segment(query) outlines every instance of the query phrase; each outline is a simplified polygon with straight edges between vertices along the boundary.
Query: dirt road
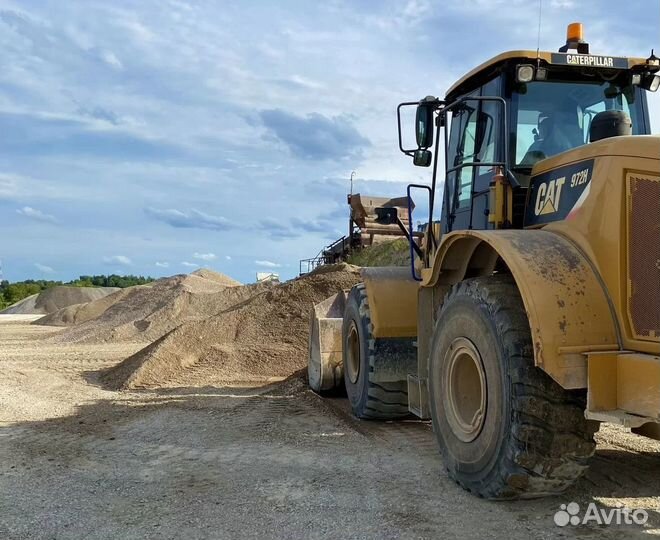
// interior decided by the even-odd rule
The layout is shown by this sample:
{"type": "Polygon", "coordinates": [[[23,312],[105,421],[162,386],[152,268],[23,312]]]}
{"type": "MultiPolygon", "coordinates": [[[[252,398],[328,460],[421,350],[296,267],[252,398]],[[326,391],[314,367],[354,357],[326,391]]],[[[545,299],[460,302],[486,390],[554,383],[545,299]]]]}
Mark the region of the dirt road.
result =
{"type": "Polygon", "coordinates": [[[43,345],[38,337],[59,330],[34,326],[5,317],[0,323],[0,538],[383,538],[645,538],[660,531],[660,446],[610,427],[601,429],[598,452],[588,476],[562,498],[510,503],[485,502],[466,493],[447,478],[429,426],[421,422],[363,423],[352,418],[343,399],[322,400],[307,390],[300,378],[260,388],[181,387],[165,391],[119,392],[105,390],[98,383],[99,372],[137,350],[139,345],[43,345]],[[625,505],[650,512],[648,525],[558,527],[552,520],[560,505],[575,501],[585,508],[593,501],[603,510],[625,505]]]}

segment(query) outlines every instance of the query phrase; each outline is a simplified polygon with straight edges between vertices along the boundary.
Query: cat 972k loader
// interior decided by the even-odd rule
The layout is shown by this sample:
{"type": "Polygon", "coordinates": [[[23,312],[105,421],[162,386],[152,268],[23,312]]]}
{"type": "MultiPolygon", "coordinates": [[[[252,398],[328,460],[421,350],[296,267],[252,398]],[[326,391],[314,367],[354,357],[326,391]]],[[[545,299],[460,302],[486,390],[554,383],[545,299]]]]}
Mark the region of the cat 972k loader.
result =
{"type": "Polygon", "coordinates": [[[312,319],[316,332],[310,342],[310,385],[320,392],[344,384],[355,416],[365,419],[395,419],[411,414],[431,420],[448,474],[470,492],[493,499],[543,496],[563,491],[583,473],[595,449],[594,434],[601,422],[620,424],[639,434],[660,440],[660,136],[651,136],[646,96],[660,85],[660,60],[652,53],[648,59],[591,55],[582,35],[582,24],[569,25],[567,44],[557,52],[515,51],[498,55],[467,74],[449,89],[444,99],[431,97],[398,106],[399,147],[418,166],[433,166],[431,185],[408,185],[408,200],[413,190],[424,190],[429,196],[429,218],[421,241],[411,234],[413,219],[384,208],[378,217],[384,222],[405,224],[411,252],[411,268],[364,268],[363,283],[325,304],[330,313],[317,309],[312,319]],[[416,148],[403,148],[401,129],[402,109],[416,106],[416,148]],[[442,145],[446,164],[440,182],[436,181],[442,145]]]}

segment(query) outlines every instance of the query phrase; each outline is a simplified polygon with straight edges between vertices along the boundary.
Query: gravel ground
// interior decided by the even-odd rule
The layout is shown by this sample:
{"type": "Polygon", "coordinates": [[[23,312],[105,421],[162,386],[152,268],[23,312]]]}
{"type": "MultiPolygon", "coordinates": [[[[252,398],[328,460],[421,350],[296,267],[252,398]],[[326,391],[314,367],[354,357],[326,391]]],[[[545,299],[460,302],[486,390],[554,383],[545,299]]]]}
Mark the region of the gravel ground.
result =
{"type": "Polygon", "coordinates": [[[60,330],[29,325],[24,321],[0,316],[0,516],[0,538],[186,538],[599,538],[646,537],[660,531],[660,445],[607,425],[600,431],[598,453],[586,478],[561,498],[507,503],[486,502],[469,495],[447,478],[429,424],[419,422],[373,423],[357,421],[350,416],[345,399],[322,399],[307,390],[299,378],[260,388],[184,387],[158,391],[118,392],[105,390],[99,383],[99,373],[135,351],[141,345],[52,345],[38,339],[60,330]],[[584,507],[593,501],[603,510],[625,505],[650,512],[649,525],[557,527],[552,519],[559,506],[573,501],[584,507]]]}

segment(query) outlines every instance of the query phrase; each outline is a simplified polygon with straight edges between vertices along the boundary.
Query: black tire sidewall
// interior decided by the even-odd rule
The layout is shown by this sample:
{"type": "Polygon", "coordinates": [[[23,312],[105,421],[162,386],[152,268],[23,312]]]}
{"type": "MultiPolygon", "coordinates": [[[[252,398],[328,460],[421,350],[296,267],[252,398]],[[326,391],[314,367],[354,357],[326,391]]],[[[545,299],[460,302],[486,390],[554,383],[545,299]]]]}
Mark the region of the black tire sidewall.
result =
{"type": "Polygon", "coordinates": [[[360,314],[361,298],[361,291],[360,287],[354,287],[349,294],[346,307],[344,313],[342,333],[343,369],[346,392],[353,411],[359,416],[365,410],[368,399],[368,375],[369,367],[368,356],[369,352],[368,347],[369,334],[368,321],[360,314]],[[359,373],[355,384],[350,380],[347,367],[347,357],[349,330],[351,323],[354,323],[358,333],[359,345],[359,373]]]}
{"type": "Polygon", "coordinates": [[[469,295],[457,295],[446,302],[441,311],[431,349],[430,375],[430,390],[433,424],[447,468],[467,482],[483,483],[496,468],[500,454],[505,449],[506,438],[511,426],[510,397],[511,390],[508,381],[506,364],[507,360],[498,337],[498,333],[487,303],[469,295]],[[451,344],[457,337],[464,337],[472,342],[480,354],[486,379],[487,396],[486,413],[482,430],[473,441],[466,443],[456,437],[446,418],[443,403],[443,372],[445,367],[445,355],[451,344]]]}

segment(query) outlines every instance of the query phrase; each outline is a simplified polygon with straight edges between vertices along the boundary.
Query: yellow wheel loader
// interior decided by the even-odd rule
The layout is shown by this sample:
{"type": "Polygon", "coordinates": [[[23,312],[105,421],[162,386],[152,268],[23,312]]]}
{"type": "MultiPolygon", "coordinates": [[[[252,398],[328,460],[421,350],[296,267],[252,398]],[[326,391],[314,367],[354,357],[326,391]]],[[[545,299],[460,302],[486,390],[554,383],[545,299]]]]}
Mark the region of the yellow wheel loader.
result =
{"type": "MultiPolygon", "coordinates": [[[[311,386],[321,392],[343,382],[355,416],[365,419],[399,418],[412,413],[422,419],[431,419],[448,474],[467,490],[491,499],[529,498],[562,492],[580,477],[595,449],[594,434],[601,421],[630,427],[633,432],[660,440],[660,136],[651,136],[646,94],[660,87],[660,60],[652,53],[648,59],[592,55],[582,36],[582,25],[570,24],[567,42],[558,52],[514,51],[498,55],[467,74],[449,89],[444,99],[432,97],[398,105],[399,147],[418,166],[433,166],[430,186],[408,185],[408,200],[415,189],[429,194],[428,224],[420,241],[412,233],[412,218],[384,208],[378,215],[382,223],[397,223],[408,233],[412,268],[363,268],[363,282],[341,297],[343,316],[333,332],[311,343],[310,373],[326,373],[311,386]],[[404,148],[400,121],[404,107],[415,107],[416,148],[404,148]],[[438,157],[444,153],[444,173],[438,175],[438,157]]],[[[312,319],[329,327],[336,314],[316,310],[312,319]]]]}

